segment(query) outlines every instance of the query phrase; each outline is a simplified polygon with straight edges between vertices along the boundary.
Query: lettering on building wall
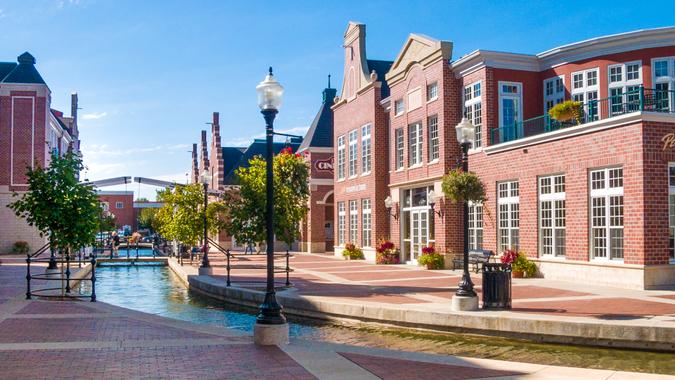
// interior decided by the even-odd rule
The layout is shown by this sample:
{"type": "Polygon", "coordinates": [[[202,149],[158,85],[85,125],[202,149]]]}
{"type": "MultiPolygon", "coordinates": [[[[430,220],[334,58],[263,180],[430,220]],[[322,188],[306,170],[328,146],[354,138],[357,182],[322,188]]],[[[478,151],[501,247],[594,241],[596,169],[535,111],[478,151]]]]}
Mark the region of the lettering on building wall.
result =
{"type": "Polygon", "coordinates": [[[350,186],[345,188],[345,193],[350,193],[360,191],[362,191],[366,189],[366,185],[364,184],[360,184],[358,185],[350,186]]]}
{"type": "Polygon", "coordinates": [[[323,160],[318,160],[314,161],[314,167],[319,171],[328,171],[332,173],[333,171],[334,161],[333,157],[329,157],[331,158],[323,160]]]}
{"type": "Polygon", "coordinates": [[[675,133],[668,133],[662,138],[663,146],[663,151],[675,147],[675,133]]]}

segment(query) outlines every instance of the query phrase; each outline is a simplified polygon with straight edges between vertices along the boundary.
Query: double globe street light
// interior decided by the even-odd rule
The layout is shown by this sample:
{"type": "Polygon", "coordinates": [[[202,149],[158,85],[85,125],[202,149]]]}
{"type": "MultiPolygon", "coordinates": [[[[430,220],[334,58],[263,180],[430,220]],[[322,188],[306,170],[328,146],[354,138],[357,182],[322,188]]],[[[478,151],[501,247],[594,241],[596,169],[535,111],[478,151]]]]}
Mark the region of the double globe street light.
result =
{"type": "Polygon", "coordinates": [[[274,215],[273,198],[273,139],[274,135],[273,122],[278,111],[282,104],[283,88],[276,80],[270,66],[268,75],[256,88],[259,107],[266,123],[266,211],[265,215],[266,227],[266,247],[267,271],[266,292],[264,300],[260,307],[254,328],[254,343],[261,345],[276,345],[288,343],[288,325],[282,312],[282,308],[276,299],[274,281],[274,228],[273,219],[274,215]]]}

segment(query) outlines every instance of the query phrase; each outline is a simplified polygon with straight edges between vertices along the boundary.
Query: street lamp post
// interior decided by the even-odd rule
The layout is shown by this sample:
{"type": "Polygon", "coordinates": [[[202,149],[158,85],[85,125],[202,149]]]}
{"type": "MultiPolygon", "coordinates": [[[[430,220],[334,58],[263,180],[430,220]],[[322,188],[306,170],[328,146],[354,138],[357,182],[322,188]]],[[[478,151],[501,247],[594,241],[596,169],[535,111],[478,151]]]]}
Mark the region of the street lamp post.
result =
{"type": "Polygon", "coordinates": [[[258,99],[258,104],[266,124],[266,245],[267,271],[266,294],[257,316],[254,328],[254,340],[257,345],[276,345],[288,343],[288,325],[282,312],[282,308],[276,299],[274,281],[274,226],[273,219],[274,215],[273,198],[273,140],[274,134],[273,121],[282,103],[283,88],[275,79],[270,66],[269,73],[265,78],[256,88],[258,99]]]}
{"type": "MultiPolygon", "coordinates": [[[[463,217],[464,221],[463,230],[463,275],[458,285],[458,289],[452,299],[452,309],[457,311],[478,310],[478,298],[474,289],[474,285],[470,277],[469,271],[468,242],[468,201],[464,199],[463,206],[463,217]]],[[[473,143],[475,136],[475,127],[464,117],[456,127],[457,139],[461,148],[461,168],[464,172],[468,172],[468,150],[473,143]]]]}
{"type": "Polygon", "coordinates": [[[207,216],[206,212],[208,205],[208,186],[211,181],[212,177],[208,169],[204,169],[200,177],[200,179],[203,185],[204,193],[203,226],[203,251],[202,262],[199,271],[199,275],[211,275],[213,272],[209,262],[208,255],[208,233],[207,216]]]}

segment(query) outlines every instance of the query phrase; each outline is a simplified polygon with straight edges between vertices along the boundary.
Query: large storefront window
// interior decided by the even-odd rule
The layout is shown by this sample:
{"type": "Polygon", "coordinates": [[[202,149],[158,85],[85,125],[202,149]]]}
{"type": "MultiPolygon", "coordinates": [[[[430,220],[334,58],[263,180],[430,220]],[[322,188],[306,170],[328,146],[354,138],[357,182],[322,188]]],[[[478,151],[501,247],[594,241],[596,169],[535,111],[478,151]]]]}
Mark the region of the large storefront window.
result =
{"type": "Polygon", "coordinates": [[[675,163],[671,163],[669,166],[669,260],[671,264],[675,264],[675,163]]]}
{"type": "Polygon", "coordinates": [[[540,220],[540,251],[542,255],[565,256],[565,240],[566,236],[565,223],[566,210],[565,199],[565,175],[555,175],[539,178],[539,210],[540,220]]]}
{"type": "Polygon", "coordinates": [[[499,248],[500,252],[509,249],[519,250],[519,181],[509,181],[507,182],[502,182],[498,184],[498,204],[499,248]]]}
{"type": "Polygon", "coordinates": [[[428,199],[428,194],[434,187],[419,187],[421,188],[407,189],[402,191],[402,205],[401,228],[403,255],[404,261],[412,264],[416,263],[423,247],[427,246],[435,242],[434,214],[431,212],[428,199]]]}
{"type": "Polygon", "coordinates": [[[345,245],[345,233],[346,223],[345,219],[346,217],[345,206],[345,202],[337,202],[338,214],[338,245],[345,245]]]}
{"type": "Polygon", "coordinates": [[[591,204],[591,253],[593,259],[602,260],[623,260],[624,233],[623,228],[624,203],[623,190],[623,168],[609,168],[607,169],[595,170],[590,172],[591,204]]]}
{"type": "Polygon", "coordinates": [[[372,222],[371,215],[371,203],[370,199],[362,199],[362,247],[371,247],[372,222]]]}
{"type": "Polygon", "coordinates": [[[468,245],[470,250],[483,249],[483,206],[481,203],[477,203],[469,202],[469,213],[468,218],[469,226],[468,237],[469,243],[468,245]]]}
{"type": "Polygon", "coordinates": [[[349,228],[350,232],[349,235],[350,239],[350,243],[357,244],[358,242],[357,238],[358,234],[358,202],[355,200],[349,200],[349,228]]]}

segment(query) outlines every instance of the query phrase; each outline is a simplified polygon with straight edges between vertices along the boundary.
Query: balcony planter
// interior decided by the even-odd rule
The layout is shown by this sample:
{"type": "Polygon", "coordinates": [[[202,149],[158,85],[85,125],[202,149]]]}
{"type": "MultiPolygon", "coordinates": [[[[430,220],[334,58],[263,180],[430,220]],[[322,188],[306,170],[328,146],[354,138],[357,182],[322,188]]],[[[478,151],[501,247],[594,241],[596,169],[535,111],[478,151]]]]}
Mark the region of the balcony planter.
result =
{"type": "Polygon", "coordinates": [[[571,124],[575,122],[578,124],[581,123],[582,107],[581,102],[567,100],[552,107],[548,112],[551,118],[564,124],[571,124]]]}

